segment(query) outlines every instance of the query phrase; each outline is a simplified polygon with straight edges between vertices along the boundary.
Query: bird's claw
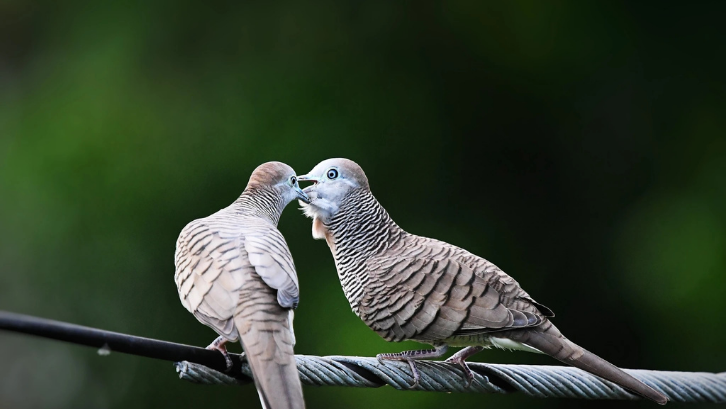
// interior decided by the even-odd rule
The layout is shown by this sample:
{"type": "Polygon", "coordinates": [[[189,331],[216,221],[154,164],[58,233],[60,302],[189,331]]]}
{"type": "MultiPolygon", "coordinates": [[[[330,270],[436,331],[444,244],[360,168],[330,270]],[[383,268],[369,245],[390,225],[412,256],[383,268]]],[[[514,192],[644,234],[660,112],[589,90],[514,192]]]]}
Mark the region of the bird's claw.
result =
{"type": "Polygon", "coordinates": [[[221,352],[225,360],[226,368],[225,372],[229,373],[232,369],[233,365],[233,362],[227,350],[225,345],[227,341],[220,336],[216,339],[209,345],[205,349],[211,350],[215,350],[221,352]]]}
{"type": "Polygon", "coordinates": [[[466,387],[469,388],[474,380],[474,374],[463,359],[458,359],[455,357],[451,357],[443,362],[449,363],[456,364],[460,366],[463,372],[466,382],[466,387]]]}
{"type": "Polygon", "coordinates": [[[420,378],[420,374],[416,366],[414,359],[406,357],[399,353],[384,353],[376,355],[377,360],[382,363],[383,360],[387,360],[404,361],[408,363],[411,369],[413,378],[413,384],[408,385],[408,389],[414,389],[418,387],[420,378]]]}
{"type": "Polygon", "coordinates": [[[406,358],[408,359],[405,359],[408,363],[412,371],[414,381],[412,385],[409,385],[409,389],[414,389],[418,387],[420,378],[420,375],[414,360],[410,358],[406,358]]]}

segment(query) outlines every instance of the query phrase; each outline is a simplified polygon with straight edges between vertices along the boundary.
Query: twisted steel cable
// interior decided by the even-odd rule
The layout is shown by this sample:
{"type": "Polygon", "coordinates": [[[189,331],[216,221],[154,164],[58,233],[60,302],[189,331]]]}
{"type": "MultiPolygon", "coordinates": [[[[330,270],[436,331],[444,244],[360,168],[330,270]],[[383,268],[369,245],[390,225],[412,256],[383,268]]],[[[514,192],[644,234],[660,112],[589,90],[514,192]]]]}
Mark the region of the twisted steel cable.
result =
{"type": "MultiPolygon", "coordinates": [[[[520,392],[532,397],[635,400],[641,398],[616,385],[573,367],[489,364],[470,362],[469,366],[475,372],[475,379],[467,389],[461,370],[457,365],[436,361],[420,361],[416,364],[422,377],[414,390],[443,392],[486,393],[505,393],[520,392]]],[[[231,354],[234,364],[229,374],[221,373],[227,366],[220,352],[181,344],[129,335],[24,315],[0,311],[0,329],[34,335],[99,348],[99,352],[120,352],[176,362],[176,369],[181,379],[198,383],[236,385],[251,383],[251,372],[243,356],[231,354]]],[[[376,358],[340,356],[317,356],[295,355],[302,382],[308,385],[324,386],[377,387],[388,385],[400,390],[409,390],[414,381],[407,363],[391,361],[379,362],[376,358]]],[[[726,403],[726,373],[679,372],[625,369],[631,374],[676,402],[695,402],[726,403]]]]}
{"type": "MultiPolygon", "coordinates": [[[[417,361],[421,377],[419,383],[414,389],[409,388],[413,381],[408,363],[391,361],[379,362],[376,358],[337,356],[317,356],[297,355],[296,359],[302,382],[307,385],[323,386],[376,387],[388,385],[400,390],[414,390],[439,392],[494,393],[520,392],[532,397],[543,398],[607,399],[634,400],[642,399],[615,384],[573,367],[553,366],[487,364],[471,362],[469,366],[475,373],[475,378],[470,387],[466,387],[462,372],[458,366],[438,361],[417,361]]],[[[722,403],[726,402],[726,373],[709,373],[639,370],[627,369],[628,373],[668,396],[669,401],[722,403]]],[[[192,382],[206,384],[224,384],[231,385],[249,383],[251,372],[246,364],[242,364],[241,377],[236,378],[197,364],[184,361],[175,364],[180,378],[192,382]]]]}

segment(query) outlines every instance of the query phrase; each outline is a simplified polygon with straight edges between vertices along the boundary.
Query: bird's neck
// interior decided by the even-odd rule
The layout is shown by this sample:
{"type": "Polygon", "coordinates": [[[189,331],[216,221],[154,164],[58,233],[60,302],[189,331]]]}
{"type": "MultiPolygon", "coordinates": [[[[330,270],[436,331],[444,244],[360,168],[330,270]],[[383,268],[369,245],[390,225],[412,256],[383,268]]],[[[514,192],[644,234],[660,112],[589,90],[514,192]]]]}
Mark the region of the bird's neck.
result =
{"type": "Polygon", "coordinates": [[[282,196],[272,188],[264,187],[248,186],[236,201],[232,205],[234,210],[242,214],[259,217],[270,221],[273,225],[277,226],[282,212],[286,204],[282,196]]]}
{"type": "Polygon", "coordinates": [[[373,256],[381,252],[392,237],[404,232],[395,223],[384,208],[369,191],[360,189],[351,192],[342,202],[338,211],[326,222],[322,222],[328,239],[335,245],[335,253],[342,253],[346,254],[355,253],[367,257],[373,256]]]}
{"type": "Polygon", "coordinates": [[[341,284],[354,312],[358,313],[358,304],[362,295],[362,290],[367,283],[368,276],[364,266],[367,260],[398,244],[406,233],[394,223],[386,211],[369,191],[360,189],[351,192],[342,202],[337,213],[326,222],[316,221],[322,224],[319,228],[324,229],[325,235],[335,260],[341,284]]]}

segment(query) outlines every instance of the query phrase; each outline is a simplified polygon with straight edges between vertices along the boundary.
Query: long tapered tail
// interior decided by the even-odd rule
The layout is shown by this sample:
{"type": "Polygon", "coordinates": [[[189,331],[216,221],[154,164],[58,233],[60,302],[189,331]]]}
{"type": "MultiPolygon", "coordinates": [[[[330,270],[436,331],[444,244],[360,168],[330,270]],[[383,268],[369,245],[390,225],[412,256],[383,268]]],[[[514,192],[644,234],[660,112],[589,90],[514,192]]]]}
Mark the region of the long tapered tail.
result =
{"type": "Polygon", "coordinates": [[[254,376],[254,380],[263,408],[268,409],[304,409],[305,405],[299,376],[294,356],[294,335],[292,331],[292,317],[270,317],[270,314],[265,314],[267,319],[251,319],[255,314],[260,315],[260,310],[245,314],[236,314],[235,323],[240,334],[241,342],[254,376]]]}
{"type": "Polygon", "coordinates": [[[548,321],[537,328],[512,331],[506,337],[537,349],[542,352],[553,357],[566,364],[571,365],[617,384],[629,390],[654,401],[659,404],[666,404],[668,400],[666,396],[650,387],[612,364],[568,340],[560,332],[557,328],[548,321]]]}

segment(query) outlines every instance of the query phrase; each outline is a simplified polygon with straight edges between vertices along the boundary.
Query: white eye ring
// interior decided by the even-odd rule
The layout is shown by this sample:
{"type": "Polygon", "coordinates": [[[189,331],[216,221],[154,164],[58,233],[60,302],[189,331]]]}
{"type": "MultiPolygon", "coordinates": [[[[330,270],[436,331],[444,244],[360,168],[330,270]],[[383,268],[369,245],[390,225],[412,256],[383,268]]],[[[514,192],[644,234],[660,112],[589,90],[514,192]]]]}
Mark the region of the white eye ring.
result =
{"type": "Polygon", "coordinates": [[[290,179],[291,185],[294,186],[297,184],[297,180],[296,176],[292,176],[290,179]]]}
{"type": "Polygon", "coordinates": [[[330,168],[326,173],[327,177],[332,180],[337,178],[339,176],[339,172],[334,168],[330,168]]]}

